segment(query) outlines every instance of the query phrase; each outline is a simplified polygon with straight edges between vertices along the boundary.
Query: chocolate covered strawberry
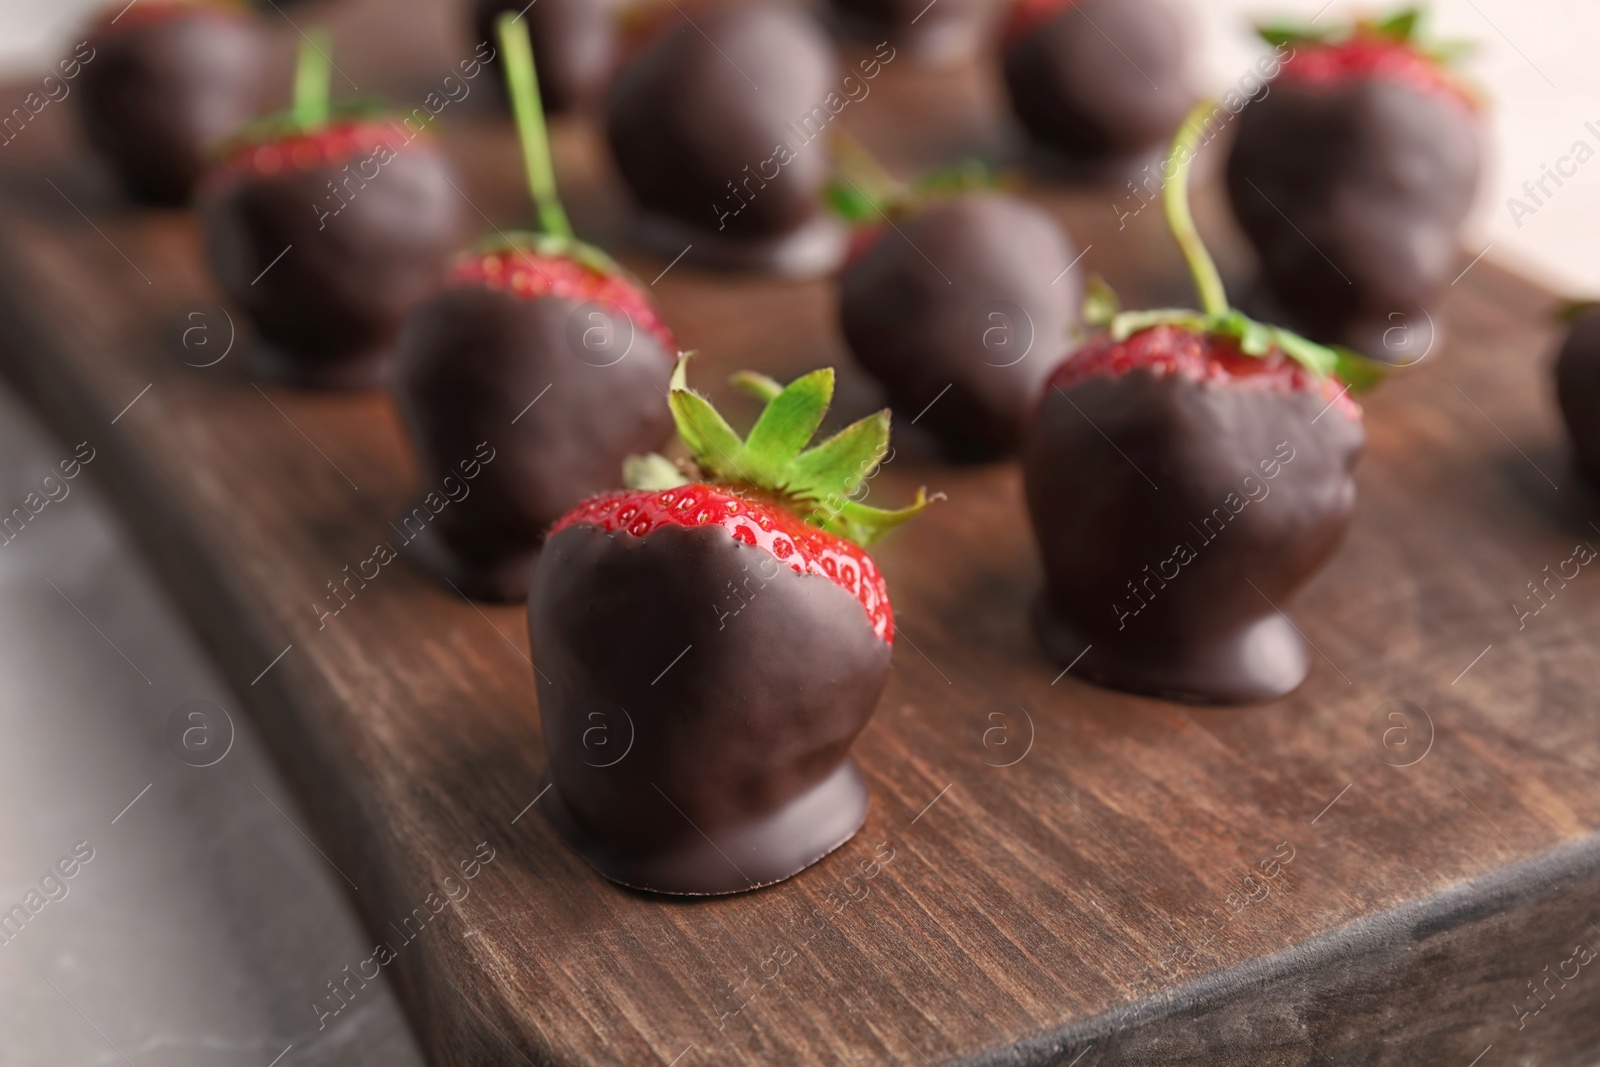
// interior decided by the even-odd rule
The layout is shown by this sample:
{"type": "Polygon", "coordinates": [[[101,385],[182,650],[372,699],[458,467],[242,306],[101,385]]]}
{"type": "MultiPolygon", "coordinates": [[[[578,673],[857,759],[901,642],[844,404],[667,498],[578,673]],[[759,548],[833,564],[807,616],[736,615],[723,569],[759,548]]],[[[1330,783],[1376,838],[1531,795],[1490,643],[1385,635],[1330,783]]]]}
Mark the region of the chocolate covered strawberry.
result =
{"type": "Polygon", "coordinates": [[[1310,669],[1306,642],[1281,609],[1337,549],[1353,514],[1357,493],[1350,473],[1365,440],[1361,414],[1337,375],[1368,377],[1360,359],[1249,319],[1229,307],[1220,278],[1193,228],[1186,201],[1187,170],[1201,126],[1187,125],[1173,151],[1182,164],[1166,190],[1168,216],[1197,280],[1204,311],[1164,310],[1120,313],[1104,288],[1092,292],[1085,319],[1100,329],[1055,371],[1023,447],[1026,496],[1046,574],[1046,587],[1034,610],[1035,631],[1053,660],[1105,685],[1187,701],[1227,704],[1272,699],[1295,689],[1310,669]]]}
{"type": "Polygon", "coordinates": [[[1363,21],[1337,32],[1275,27],[1261,31],[1269,42],[1295,50],[1265,94],[1244,108],[1228,168],[1228,191],[1236,214],[1263,264],[1256,303],[1316,341],[1347,345],[1375,359],[1401,364],[1424,357],[1437,340],[1439,298],[1461,267],[1461,228],[1478,188],[1484,137],[1480,102],[1449,69],[1445,51],[1430,50],[1418,41],[1419,10],[1412,7],[1380,21],[1363,21]]]}
{"type": "Polygon", "coordinates": [[[606,878],[637,888],[681,894],[734,893],[788,878],[847,841],[861,825],[868,805],[865,784],[847,751],[870,717],[888,676],[895,625],[883,578],[863,546],[924,508],[923,494],[904,511],[879,511],[848,499],[887,452],[889,416],[880,411],[807,450],[832,396],[833,372],[818,370],[784,386],[752,374],[739,380],[767,401],[755,426],[742,440],[704,398],[688,389],[681,361],[671,383],[670,406],[679,434],[695,458],[689,475],[658,456],[630,463],[630,489],[586,501],[556,523],[540,560],[529,599],[530,642],[541,676],[540,709],[553,789],[541,806],[568,843],[606,878]]]}
{"type": "Polygon", "coordinates": [[[388,379],[395,336],[404,318],[436,282],[463,228],[462,200],[449,162],[428,133],[412,133],[388,115],[358,106],[335,108],[328,104],[328,43],[320,36],[302,48],[293,110],[255,123],[232,142],[204,179],[198,207],[211,262],[223,294],[248,314],[260,341],[250,355],[258,372],[298,385],[320,388],[369,388],[388,379]]]}
{"type": "MultiPolygon", "coordinates": [[[[508,11],[527,23],[537,67],[541,99],[548,114],[559,114],[577,111],[596,101],[611,75],[616,52],[618,0],[538,0],[537,4],[522,0],[471,0],[473,42],[492,42],[498,39],[497,19],[508,11]]],[[[500,67],[498,56],[487,64],[492,70],[500,67]]]]}
{"type": "Polygon", "coordinates": [[[1195,99],[1188,86],[1187,59],[1194,46],[1179,12],[1166,0],[1019,0],[1012,7],[1003,42],[1003,74],[1012,109],[1035,143],[1076,171],[1091,175],[1122,166],[1166,141],[1195,99]]]}
{"type": "Polygon", "coordinates": [[[954,64],[972,59],[986,43],[993,5],[986,0],[940,0],[936,4],[923,0],[830,0],[832,15],[847,36],[875,44],[881,40],[906,53],[913,61],[931,65],[954,64]]]}
{"type": "Polygon", "coordinates": [[[430,528],[434,536],[416,542],[423,562],[468,596],[494,600],[525,599],[540,543],[551,524],[584,498],[618,485],[624,458],[659,447],[671,434],[671,418],[661,402],[671,376],[676,342],[641,287],[604,253],[575,239],[556,193],[526,25],[506,13],[500,41],[542,233],[502,233],[460,257],[441,290],[413,314],[400,337],[396,392],[427,486],[444,485],[483,443],[495,451],[466,495],[443,509],[430,528]]]}
{"type": "Polygon", "coordinates": [[[932,176],[912,188],[900,186],[877,171],[858,166],[858,177],[842,176],[834,194],[839,208],[863,227],[839,286],[841,328],[856,359],[883,385],[894,408],[934,434],[951,458],[987,460],[1014,452],[1043,381],[1065,352],[1083,292],[1076,276],[1067,273],[1078,255],[1061,227],[1044,211],[955,172],[932,176]]]}
{"type": "Polygon", "coordinates": [[[832,169],[825,143],[817,143],[849,100],[841,93],[836,51],[805,10],[781,4],[721,6],[683,18],[668,18],[653,44],[619,74],[607,102],[607,135],[617,166],[642,211],[639,238],[663,255],[717,268],[814,275],[833,269],[844,255],[845,236],[841,225],[822,209],[822,191],[832,169]]]}
{"type": "Polygon", "coordinates": [[[1582,303],[1571,306],[1563,316],[1570,325],[1555,366],[1558,403],[1573,445],[1577,465],[1591,480],[1600,486],[1600,304],[1582,303]]]}
{"type": "Polygon", "coordinates": [[[257,114],[267,51],[264,32],[251,8],[224,0],[145,0],[140,4],[109,9],[95,21],[86,37],[87,59],[81,53],[80,110],[85,137],[135,198],[157,204],[180,204],[188,199],[204,168],[209,148],[257,114]]]}

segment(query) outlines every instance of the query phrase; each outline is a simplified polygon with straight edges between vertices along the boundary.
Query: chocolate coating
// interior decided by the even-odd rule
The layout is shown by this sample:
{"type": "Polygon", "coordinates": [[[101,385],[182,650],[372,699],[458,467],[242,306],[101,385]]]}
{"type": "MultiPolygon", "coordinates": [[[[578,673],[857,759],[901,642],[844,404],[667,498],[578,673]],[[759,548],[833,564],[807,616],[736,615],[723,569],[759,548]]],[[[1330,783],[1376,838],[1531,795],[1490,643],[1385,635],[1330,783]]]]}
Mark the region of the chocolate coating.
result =
{"type": "Polygon", "coordinates": [[[1196,99],[1187,84],[1187,57],[1193,46],[1182,18],[1167,0],[1082,0],[1064,5],[1008,43],[1003,54],[1003,75],[1013,111],[1034,140],[1074,165],[1103,164],[1136,156],[1171,137],[1196,99]]]}
{"type": "Polygon", "coordinates": [[[1483,149],[1480,122],[1464,103],[1387,79],[1351,80],[1331,87],[1279,80],[1269,94],[1246,105],[1238,120],[1239,132],[1228,163],[1228,190],[1236,215],[1262,262],[1260,302],[1280,321],[1319,342],[1344,344],[1381,361],[1403,363],[1422,358],[1437,340],[1439,298],[1459,268],[1462,223],[1476,195],[1483,149]]]}
{"type": "Polygon", "coordinates": [[[916,62],[932,65],[954,64],[972,59],[985,45],[994,6],[989,0],[942,0],[930,6],[927,0],[831,0],[830,6],[841,30],[847,36],[872,43],[886,40],[898,50],[903,50],[916,62]]]}
{"type": "Polygon", "coordinates": [[[207,150],[257,114],[267,56],[265,36],[257,17],[242,9],[196,4],[97,29],[86,38],[94,50],[91,60],[82,66],[78,88],[82,95],[79,108],[86,140],[111,167],[132,196],[154,204],[180,204],[189,198],[205,167],[207,150]]]}
{"type": "Polygon", "coordinates": [[[1023,427],[1046,376],[1061,362],[1083,293],[1077,275],[1062,276],[1077,254],[1060,226],[1045,212],[1017,198],[980,192],[937,202],[882,234],[843,274],[840,284],[840,320],[846,338],[858,361],[883,384],[895,409],[932,431],[954,458],[993,459],[1014,451],[1021,441],[1023,427]]]}
{"type": "Polygon", "coordinates": [[[780,4],[722,7],[695,16],[695,25],[673,25],[615,80],[607,105],[607,134],[618,168],[646,216],[639,238],[664,254],[675,256],[692,242],[686,260],[723,269],[756,269],[795,273],[823,272],[836,266],[845,251],[845,230],[821,211],[821,193],[833,167],[824,139],[837,114],[827,104],[830,94],[845,107],[835,50],[808,14],[780,4]]]}
{"type": "Polygon", "coordinates": [[[641,538],[575,524],[549,538],[528,599],[532,657],[549,683],[537,687],[555,803],[543,808],[570,845],[603,875],[624,885],[666,893],[713,894],[747,890],[791,876],[849,840],[864,820],[868,796],[847,751],[870,717],[887,680],[891,656],[854,597],[825,577],[796,574],[761,548],[740,544],[721,528],[663,526],[641,538]],[[725,616],[737,603],[728,590],[739,590],[745,607],[725,616]],[[609,726],[604,746],[592,728],[609,726]]]}
{"type": "MultiPolygon", "coordinates": [[[[598,100],[612,72],[617,43],[616,0],[539,0],[531,5],[519,0],[471,0],[473,43],[488,42],[498,53],[499,43],[495,22],[504,11],[520,12],[527,24],[535,60],[541,100],[547,113],[560,114],[579,110],[598,100]]],[[[501,103],[507,103],[502,66],[497,58],[486,63],[493,75],[489,80],[501,103]]]]}
{"type": "Polygon", "coordinates": [[[1600,308],[1590,308],[1574,322],[1560,350],[1555,369],[1558,402],[1573,445],[1578,466],[1595,484],[1600,484],[1600,308]]]}
{"type": "Polygon", "coordinates": [[[1336,407],[1317,418],[1327,402],[1319,393],[1270,391],[1212,384],[1136,369],[1117,378],[1098,374],[1046,395],[1023,452],[1026,496],[1048,583],[1033,612],[1036,632],[1050,656],[1065,667],[1092,645],[1073,670],[1108,686],[1190,702],[1241,703],[1274,699],[1298,687],[1310,667],[1305,642],[1278,609],[1336,552],[1357,503],[1351,470],[1364,444],[1363,425],[1336,407]]]}
{"type": "Polygon", "coordinates": [[[672,434],[671,416],[662,398],[670,382],[674,359],[648,331],[632,329],[616,309],[549,296],[530,299],[478,284],[448,288],[424,304],[408,321],[399,340],[395,388],[402,416],[415,446],[425,486],[436,490],[486,440],[495,451],[495,460],[483,466],[465,498],[443,510],[434,524],[441,542],[427,563],[469,596],[491,601],[525,600],[541,543],[551,524],[586,497],[620,486],[623,459],[658,449],[672,434]],[[584,351],[581,344],[592,313],[606,315],[615,323],[617,354],[584,351]]]}
{"type": "Polygon", "coordinates": [[[428,139],[421,138],[403,148],[358,189],[336,216],[322,215],[340,202],[329,190],[350,176],[368,155],[358,154],[350,171],[331,164],[267,175],[227,176],[202,191],[200,211],[208,252],[222,291],[248,314],[263,344],[253,353],[257,371],[293,384],[316,388],[371,388],[389,380],[394,339],[405,317],[430,291],[462,233],[462,203],[450,162],[428,139]]]}

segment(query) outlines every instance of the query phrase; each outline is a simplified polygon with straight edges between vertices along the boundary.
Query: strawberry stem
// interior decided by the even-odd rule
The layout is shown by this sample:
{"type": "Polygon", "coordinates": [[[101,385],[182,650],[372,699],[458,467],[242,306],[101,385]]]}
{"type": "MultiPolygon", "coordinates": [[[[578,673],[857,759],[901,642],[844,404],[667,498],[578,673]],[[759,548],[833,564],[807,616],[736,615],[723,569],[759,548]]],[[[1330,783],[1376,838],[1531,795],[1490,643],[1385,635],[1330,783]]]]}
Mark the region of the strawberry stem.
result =
{"type": "Polygon", "coordinates": [[[908,192],[907,186],[888,172],[869,150],[843,128],[835,127],[830,136],[837,173],[862,189],[867,195],[881,206],[888,206],[903,198],[908,192]]]}
{"type": "Polygon", "coordinates": [[[841,128],[834,128],[830,141],[835,167],[825,190],[825,197],[835,213],[852,225],[874,223],[898,214],[908,214],[934,200],[959,196],[975,191],[997,188],[998,182],[984,163],[971,159],[927,174],[912,182],[903,181],[890,174],[861,143],[841,128]]]}
{"type": "Polygon", "coordinates": [[[1202,311],[1169,308],[1123,312],[1114,293],[1097,276],[1091,280],[1082,318],[1087,325],[1106,329],[1113,341],[1119,343],[1144,330],[1165,326],[1232,339],[1243,355],[1264,359],[1277,351],[1300,364],[1319,379],[1336,374],[1357,392],[1379,382],[1387,369],[1353,350],[1315,343],[1286,329],[1257,322],[1229,306],[1222,279],[1195,226],[1188,198],[1189,170],[1197,152],[1206,119],[1217,110],[1214,103],[1206,101],[1199,104],[1186,119],[1175,138],[1169,158],[1177,165],[1164,190],[1164,204],[1170,228],[1186,259],[1201,299],[1202,311]]]}
{"type": "Polygon", "coordinates": [[[1197,230],[1189,205],[1189,173],[1200,143],[1205,121],[1217,108],[1214,102],[1206,100],[1196,106],[1181,126],[1174,140],[1170,156],[1176,163],[1176,172],[1164,190],[1164,204],[1170,228],[1190,268],[1205,314],[1213,316],[1225,316],[1230,309],[1222,279],[1197,230]]]}
{"type": "Polygon", "coordinates": [[[876,221],[904,205],[908,197],[908,188],[884,169],[865,147],[840,127],[831,131],[830,144],[835,165],[824,191],[825,198],[836,214],[854,227],[876,221]]]}
{"type": "MultiPolygon", "coordinates": [[[[681,441],[689,448],[697,469],[712,481],[752,489],[778,499],[806,522],[865,546],[920,513],[931,500],[922,489],[907,507],[891,511],[867,506],[854,499],[859,487],[876,472],[888,450],[890,412],[885,410],[865,418],[812,446],[833,396],[834,372],[830,367],[817,370],[785,385],[763,375],[747,372],[734,376],[735,385],[763,399],[763,411],[747,435],[739,435],[705,397],[689,388],[686,375],[690,352],[681,353],[671,381],[669,404],[681,441]]],[[[685,476],[664,458],[631,457],[624,471],[630,485],[641,489],[682,484],[685,476]]]]}
{"type": "Polygon", "coordinates": [[[531,195],[539,220],[541,230],[548,235],[571,239],[573,231],[559,198],[533,54],[526,24],[517,13],[507,11],[501,14],[497,22],[497,32],[504,54],[508,86],[531,195]]]}
{"type": "Polygon", "coordinates": [[[329,53],[332,46],[329,32],[324,27],[315,27],[306,34],[299,48],[293,86],[292,121],[302,132],[312,132],[326,125],[330,114],[331,60],[329,53]]]}

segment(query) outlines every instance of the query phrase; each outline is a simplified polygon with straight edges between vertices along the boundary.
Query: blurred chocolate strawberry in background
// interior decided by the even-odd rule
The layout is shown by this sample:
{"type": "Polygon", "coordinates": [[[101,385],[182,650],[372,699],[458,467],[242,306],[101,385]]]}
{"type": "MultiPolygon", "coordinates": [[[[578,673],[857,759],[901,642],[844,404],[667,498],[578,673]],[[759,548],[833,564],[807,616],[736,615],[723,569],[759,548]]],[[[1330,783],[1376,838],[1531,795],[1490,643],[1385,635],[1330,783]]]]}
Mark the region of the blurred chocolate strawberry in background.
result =
{"type": "Polygon", "coordinates": [[[134,198],[154,204],[175,205],[187,201],[206,165],[208,151],[223,138],[234,133],[259,111],[267,56],[265,32],[252,8],[229,0],[146,0],[139,4],[109,8],[93,21],[85,39],[89,52],[74,58],[81,62],[81,118],[86,139],[134,198]]]}
{"type": "Polygon", "coordinates": [[[1003,75],[1012,110],[1036,145],[1070,174],[1096,179],[1113,175],[1166,142],[1196,99],[1187,79],[1193,45],[1187,21],[1170,0],[1017,0],[1009,11],[1002,42],[1003,75]]]}
{"type": "Polygon", "coordinates": [[[714,268],[805,275],[825,273],[837,266],[845,253],[845,230],[824,208],[821,195],[832,169],[825,135],[848,100],[840,91],[839,56],[812,16],[804,8],[777,3],[727,5],[695,10],[691,16],[663,15],[651,44],[619,73],[607,100],[607,135],[618,169],[641,210],[639,239],[659,254],[714,268]]]}
{"type": "Polygon", "coordinates": [[[933,174],[908,187],[886,174],[852,142],[841,138],[836,149],[842,167],[830,190],[837,210],[858,227],[851,258],[839,281],[840,326],[855,358],[880,382],[900,416],[933,434],[950,459],[988,461],[1015,451],[1044,379],[1067,351],[1083,292],[1077,274],[1069,271],[1078,255],[1069,237],[1050,215],[1025,201],[1000,192],[982,165],[972,164],[933,174]]]}
{"type": "Polygon", "coordinates": [[[1600,304],[1592,302],[1570,304],[1561,314],[1567,329],[1555,366],[1556,391],[1560,409],[1573,446],[1576,464],[1596,486],[1600,486],[1600,304]]]}
{"type": "Polygon", "coordinates": [[[1294,49],[1265,95],[1245,106],[1228,166],[1228,191],[1235,213],[1261,260],[1260,282],[1250,301],[1265,313],[1320,342],[1344,344],[1387,363],[1415,362],[1437,345],[1442,328],[1437,303],[1463,264],[1461,227],[1477,192],[1484,149],[1482,103],[1449,66],[1460,46],[1431,46],[1421,38],[1422,9],[1413,7],[1337,29],[1275,25],[1260,30],[1267,42],[1294,49]]]}
{"type": "Polygon", "coordinates": [[[249,355],[257,372],[297,385],[318,388],[371,388],[389,380],[394,338],[405,316],[430,290],[462,232],[463,202],[449,161],[427,131],[412,131],[382,109],[365,103],[329,104],[330,45],[325,34],[316,31],[302,45],[292,110],[257,121],[231,141],[203,180],[199,207],[208,253],[222,292],[248,315],[260,340],[249,355]]]}
{"type": "Polygon", "coordinates": [[[438,538],[417,541],[421,562],[469,597],[509,602],[526,598],[540,544],[552,524],[585,497],[619,485],[624,458],[658,448],[671,435],[671,418],[663,402],[677,344],[641,285],[602,251],[575,238],[557,194],[527,24],[508,11],[500,17],[497,40],[510,88],[532,199],[540,220],[540,232],[499,232],[458,258],[442,289],[411,316],[400,338],[396,393],[427,487],[443,485],[482,447],[494,453],[465,496],[444,509],[431,525],[438,538]]]}

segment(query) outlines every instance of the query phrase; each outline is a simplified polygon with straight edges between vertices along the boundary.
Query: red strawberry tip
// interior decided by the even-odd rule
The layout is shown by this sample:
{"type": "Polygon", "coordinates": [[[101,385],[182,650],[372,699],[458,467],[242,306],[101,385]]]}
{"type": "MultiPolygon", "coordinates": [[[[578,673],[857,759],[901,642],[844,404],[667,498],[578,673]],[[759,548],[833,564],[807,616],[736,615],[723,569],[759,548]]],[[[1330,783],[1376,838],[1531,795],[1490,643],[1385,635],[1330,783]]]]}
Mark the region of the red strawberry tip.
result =
{"type": "Polygon", "coordinates": [[[1326,29],[1288,24],[1269,24],[1256,27],[1259,35],[1276,48],[1293,48],[1279,75],[1285,82],[1327,86],[1364,78],[1382,78],[1406,84],[1422,91],[1447,96],[1477,110],[1483,106],[1483,96],[1452,68],[1475,48],[1470,42],[1428,40],[1423,33],[1426,11],[1420,6],[1402,7],[1381,18],[1367,18],[1326,29]]]}
{"type": "Polygon", "coordinates": [[[214,172],[218,175],[271,175],[336,164],[361,153],[385,148],[396,153],[420,136],[396,125],[395,116],[365,104],[338,108],[327,123],[309,132],[298,127],[286,112],[259,120],[213,150],[214,172]]]}
{"type": "Polygon", "coordinates": [[[135,26],[148,25],[192,13],[249,16],[254,14],[255,8],[242,0],[141,0],[135,4],[115,3],[101,10],[90,23],[90,30],[96,34],[121,32],[135,26]]]}
{"type": "Polygon", "coordinates": [[[1009,8],[1001,32],[1002,49],[1007,48],[1021,37],[1059,12],[1066,10],[1077,4],[1081,0],[1017,0],[1009,8]]]}
{"type": "Polygon", "coordinates": [[[1348,417],[1360,421],[1362,410],[1337,374],[1320,376],[1276,347],[1263,356],[1246,354],[1237,338],[1177,322],[1165,322],[1141,328],[1120,339],[1109,328],[1092,335],[1054,371],[1046,387],[1064,390],[1098,374],[1115,378],[1140,369],[1158,376],[1178,375],[1201,383],[1280,393],[1307,392],[1316,394],[1348,417]]]}
{"type": "Polygon", "coordinates": [[[458,255],[444,282],[445,286],[482,285],[529,299],[550,296],[582,303],[600,302],[622,311],[633,326],[649,332],[668,354],[678,352],[678,341],[637,279],[597,247],[569,237],[518,231],[498,234],[458,255]]]}
{"type": "Polygon", "coordinates": [[[810,574],[825,577],[853,596],[862,606],[877,637],[892,646],[894,634],[893,615],[884,579],[866,550],[848,540],[806,523],[784,501],[747,490],[723,485],[692,483],[659,490],[624,490],[589,498],[556,522],[550,536],[572,525],[592,525],[606,532],[642,537],[664,527],[722,527],[735,541],[765,550],[780,564],[801,575],[810,574]]]}

